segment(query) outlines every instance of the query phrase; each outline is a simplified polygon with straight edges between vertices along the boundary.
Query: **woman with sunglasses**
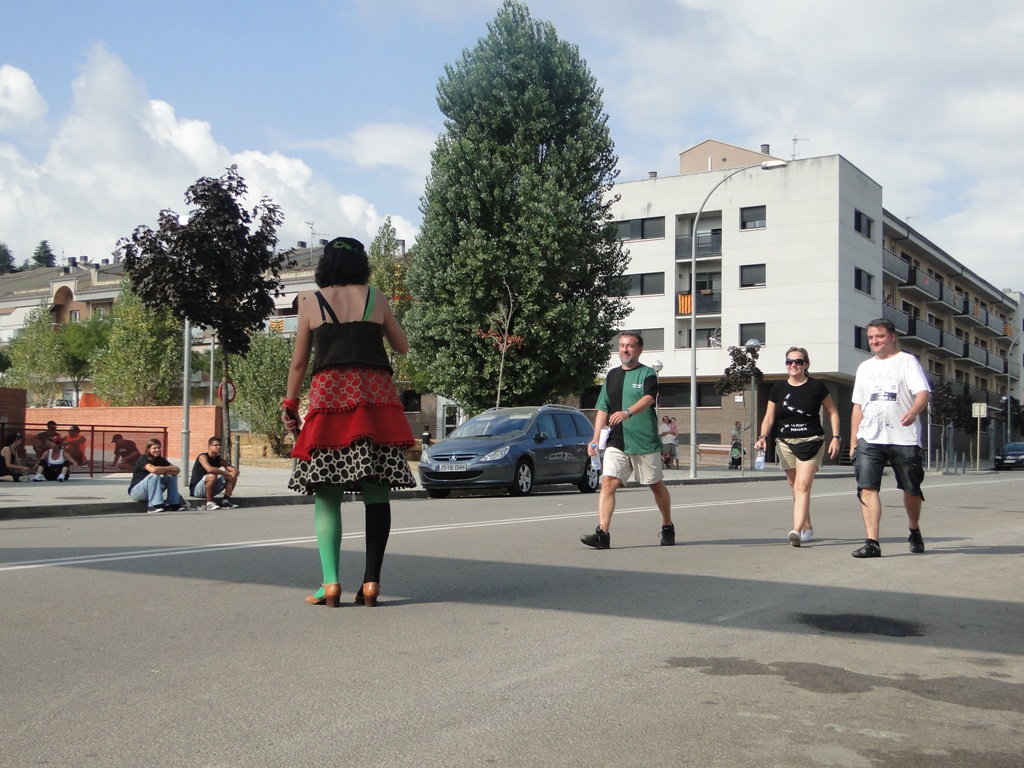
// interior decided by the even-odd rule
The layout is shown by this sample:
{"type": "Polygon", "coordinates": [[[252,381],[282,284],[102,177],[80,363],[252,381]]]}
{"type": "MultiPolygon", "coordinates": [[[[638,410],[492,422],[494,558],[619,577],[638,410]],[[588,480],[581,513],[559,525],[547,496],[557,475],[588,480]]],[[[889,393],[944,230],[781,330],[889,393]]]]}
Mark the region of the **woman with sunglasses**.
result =
{"type": "Polygon", "coordinates": [[[50,447],[39,460],[36,466],[36,474],[32,481],[41,481],[45,480],[63,482],[68,480],[72,467],[77,467],[78,463],[65,452],[63,445],[63,438],[58,435],[51,438],[50,447]]]}
{"type": "Polygon", "coordinates": [[[776,450],[780,465],[785,472],[794,497],[793,528],[789,535],[789,541],[795,548],[812,539],[813,533],[810,516],[810,494],[814,476],[822,464],[826,448],[820,414],[822,406],[830,417],[832,436],[827,447],[829,458],[834,460],[840,453],[840,425],[839,414],[824,383],[807,375],[810,361],[806,348],[790,347],[786,354],[787,380],[776,382],[771,388],[764,418],[755,449],[762,450],[766,449],[767,437],[775,426],[776,450]]]}

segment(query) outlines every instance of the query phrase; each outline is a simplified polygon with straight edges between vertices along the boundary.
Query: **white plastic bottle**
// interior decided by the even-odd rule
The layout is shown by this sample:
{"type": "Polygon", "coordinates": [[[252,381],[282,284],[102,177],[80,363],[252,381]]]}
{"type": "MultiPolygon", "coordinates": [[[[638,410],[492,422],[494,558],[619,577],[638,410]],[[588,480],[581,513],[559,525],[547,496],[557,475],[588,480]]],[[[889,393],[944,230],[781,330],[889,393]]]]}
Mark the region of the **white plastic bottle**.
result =
{"type": "Polygon", "coordinates": [[[595,471],[600,471],[602,465],[597,443],[591,443],[590,448],[595,452],[591,457],[591,468],[595,471]]]}
{"type": "Polygon", "coordinates": [[[759,448],[756,453],[754,465],[754,469],[759,471],[764,469],[765,465],[765,450],[759,448]]]}

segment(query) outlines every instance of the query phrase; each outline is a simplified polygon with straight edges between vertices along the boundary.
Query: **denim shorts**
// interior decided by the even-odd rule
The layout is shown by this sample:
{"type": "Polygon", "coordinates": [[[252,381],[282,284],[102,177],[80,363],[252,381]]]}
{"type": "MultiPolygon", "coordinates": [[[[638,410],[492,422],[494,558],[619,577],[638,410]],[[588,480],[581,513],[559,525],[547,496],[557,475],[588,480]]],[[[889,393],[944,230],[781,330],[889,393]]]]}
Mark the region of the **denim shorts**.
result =
{"type": "Polygon", "coordinates": [[[876,491],[880,489],[882,473],[887,463],[892,467],[895,475],[897,488],[909,495],[923,497],[921,486],[924,476],[920,447],[915,445],[868,444],[864,439],[858,439],[854,460],[854,468],[858,491],[865,489],[876,491]]]}

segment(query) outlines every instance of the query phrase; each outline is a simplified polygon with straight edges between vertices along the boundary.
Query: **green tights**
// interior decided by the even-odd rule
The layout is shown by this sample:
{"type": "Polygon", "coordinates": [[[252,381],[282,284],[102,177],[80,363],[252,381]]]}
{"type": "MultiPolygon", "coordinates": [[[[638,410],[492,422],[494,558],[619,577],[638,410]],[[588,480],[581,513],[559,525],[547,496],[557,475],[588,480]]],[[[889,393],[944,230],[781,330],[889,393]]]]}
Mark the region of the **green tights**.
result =
{"type": "MultiPolygon", "coordinates": [[[[323,573],[323,584],[339,583],[339,566],[342,531],[341,507],[345,491],[338,486],[320,486],[315,493],[315,527],[323,573]]],[[[366,569],[364,573],[364,582],[379,582],[381,568],[390,530],[391,517],[390,510],[390,491],[389,487],[363,482],[362,489],[366,518],[366,569]]],[[[315,597],[323,597],[322,586],[315,597]]]]}

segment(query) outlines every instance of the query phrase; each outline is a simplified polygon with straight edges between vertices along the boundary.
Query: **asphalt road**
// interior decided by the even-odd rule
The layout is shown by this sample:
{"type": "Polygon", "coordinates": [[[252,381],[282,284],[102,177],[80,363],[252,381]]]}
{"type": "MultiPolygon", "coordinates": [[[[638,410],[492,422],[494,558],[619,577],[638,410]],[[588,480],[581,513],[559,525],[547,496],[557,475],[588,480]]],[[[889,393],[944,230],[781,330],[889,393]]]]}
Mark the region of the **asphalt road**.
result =
{"type": "Polygon", "coordinates": [[[349,504],[342,558],[342,609],[310,608],[302,598],[320,582],[310,507],[271,507],[200,513],[16,520],[0,523],[0,766],[612,766],[987,766],[1020,766],[1024,729],[1024,616],[1021,587],[1024,543],[1024,474],[928,477],[922,527],[928,552],[909,555],[901,501],[895,490],[883,492],[882,559],[863,561],[849,557],[864,535],[850,479],[818,479],[812,511],[817,539],[798,549],[788,545],[791,505],[783,484],[750,483],[672,488],[678,547],[658,546],[659,519],[648,490],[621,491],[609,551],[588,550],[578,540],[596,525],[596,497],[571,492],[543,494],[524,500],[505,497],[398,501],[378,609],[348,603],[362,576],[362,509],[349,504]]]}

